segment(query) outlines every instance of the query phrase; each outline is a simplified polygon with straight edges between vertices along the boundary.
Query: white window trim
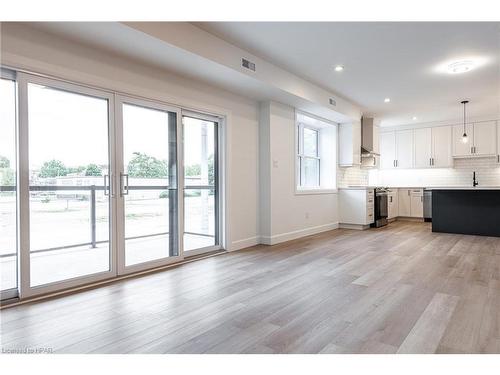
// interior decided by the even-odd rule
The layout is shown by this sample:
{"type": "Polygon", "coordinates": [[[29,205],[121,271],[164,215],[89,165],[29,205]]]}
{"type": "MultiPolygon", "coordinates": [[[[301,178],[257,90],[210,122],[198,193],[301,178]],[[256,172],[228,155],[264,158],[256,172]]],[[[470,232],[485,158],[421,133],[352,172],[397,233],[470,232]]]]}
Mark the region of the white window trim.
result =
{"type": "MultiPolygon", "coordinates": [[[[334,194],[338,194],[337,176],[335,176],[335,188],[321,188],[321,186],[313,188],[312,187],[302,188],[299,187],[300,183],[300,164],[299,160],[301,156],[306,156],[301,154],[303,146],[300,141],[299,129],[301,126],[309,128],[317,131],[321,130],[301,123],[298,118],[298,115],[308,116],[314,118],[337,127],[336,148],[336,162],[335,173],[337,173],[338,163],[338,124],[332,122],[328,120],[301,111],[295,110],[294,136],[295,134],[294,141],[293,154],[295,171],[294,192],[295,195],[311,195],[334,194]]],[[[318,134],[317,144],[318,155],[320,155],[320,142],[319,138],[320,134],[318,134]]],[[[320,177],[320,185],[321,183],[321,175],[320,177]]],[[[320,160],[322,159],[318,156],[320,160]]]]}

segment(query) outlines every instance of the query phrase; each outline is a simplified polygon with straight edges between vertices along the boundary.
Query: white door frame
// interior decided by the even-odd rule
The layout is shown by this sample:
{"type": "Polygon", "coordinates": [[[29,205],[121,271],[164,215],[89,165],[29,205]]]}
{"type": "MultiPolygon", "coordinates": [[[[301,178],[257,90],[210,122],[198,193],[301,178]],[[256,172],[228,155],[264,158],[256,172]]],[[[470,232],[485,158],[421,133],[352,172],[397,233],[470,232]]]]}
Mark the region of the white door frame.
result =
{"type": "MultiPolygon", "coordinates": [[[[182,117],[189,117],[216,123],[217,129],[217,143],[216,147],[217,159],[217,173],[218,175],[216,184],[217,204],[218,216],[214,219],[218,221],[216,235],[218,239],[218,244],[211,246],[189,250],[184,252],[184,256],[194,256],[209,252],[223,249],[225,240],[224,237],[224,222],[221,218],[225,217],[224,212],[224,203],[225,191],[223,187],[223,177],[221,173],[224,169],[223,156],[224,156],[223,149],[224,151],[223,143],[224,139],[222,131],[224,119],[220,117],[190,110],[186,110],[182,109],[182,117]]],[[[181,171],[182,191],[184,196],[184,152],[184,125],[182,121],[182,158],[181,171]]],[[[181,231],[180,237],[184,238],[184,231],[181,231]]],[[[181,201],[184,201],[183,196],[181,201]]]]}
{"type": "Polygon", "coordinates": [[[144,99],[126,95],[117,95],[115,97],[115,104],[116,132],[117,186],[121,187],[120,174],[124,172],[123,137],[123,104],[129,104],[176,114],[177,161],[177,205],[178,213],[177,218],[179,231],[177,244],[178,250],[178,255],[149,261],[128,266],[125,265],[125,211],[124,198],[120,193],[121,188],[117,188],[117,209],[118,263],[118,274],[123,275],[158,267],[181,261],[184,257],[183,252],[182,240],[180,234],[183,229],[183,202],[181,198],[181,190],[180,165],[182,154],[181,139],[181,109],[177,107],[168,105],[157,101],[144,99]]]}
{"type": "Polygon", "coordinates": [[[18,151],[19,181],[19,250],[20,262],[19,293],[20,299],[70,288],[111,278],[117,274],[116,263],[116,232],[114,228],[116,224],[116,201],[113,194],[116,189],[114,178],[110,177],[109,214],[110,224],[109,229],[110,249],[109,267],[108,271],[67,279],[33,287],[30,284],[30,243],[29,239],[30,229],[29,186],[29,140],[28,105],[28,83],[38,84],[66,91],[108,100],[108,144],[110,175],[116,174],[115,157],[114,126],[115,122],[113,117],[114,95],[109,92],[90,88],[49,78],[19,72],[17,75],[19,111],[18,151]]]}

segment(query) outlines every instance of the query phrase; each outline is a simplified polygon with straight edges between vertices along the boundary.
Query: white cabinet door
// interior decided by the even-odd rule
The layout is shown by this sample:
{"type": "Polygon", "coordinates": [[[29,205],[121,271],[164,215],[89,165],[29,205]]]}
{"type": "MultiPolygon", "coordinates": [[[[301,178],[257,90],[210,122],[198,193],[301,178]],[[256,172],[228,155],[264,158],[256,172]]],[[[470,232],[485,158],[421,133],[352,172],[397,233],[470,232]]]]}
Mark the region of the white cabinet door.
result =
{"type": "Polygon", "coordinates": [[[396,131],[396,168],[412,168],[414,164],[413,143],[413,130],[405,130],[401,131],[396,131]]]}
{"type": "Polygon", "coordinates": [[[432,167],[449,167],[453,165],[452,156],[452,131],[451,126],[444,126],[440,127],[436,127],[432,128],[432,167]]]}
{"type": "Polygon", "coordinates": [[[498,122],[497,125],[497,163],[500,163],[500,122],[498,122]]]}
{"type": "Polygon", "coordinates": [[[398,203],[399,207],[398,209],[399,215],[397,216],[410,217],[411,215],[411,196],[410,198],[411,189],[398,189],[398,203]]]}
{"type": "Polygon", "coordinates": [[[396,218],[399,214],[398,195],[398,190],[396,189],[391,189],[391,190],[388,195],[388,219],[396,218]]]}
{"type": "Polygon", "coordinates": [[[415,161],[415,168],[426,168],[432,166],[432,128],[422,128],[420,129],[414,129],[414,139],[415,161]]]}
{"type": "Polygon", "coordinates": [[[394,167],[396,156],[396,149],[395,132],[385,132],[381,133],[379,138],[380,140],[380,165],[381,169],[395,168],[394,167]]]}
{"type": "Polygon", "coordinates": [[[380,141],[379,132],[379,128],[378,126],[374,126],[373,129],[373,149],[374,153],[379,154],[380,154],[380,141]]]}
{"type": "Polygon", "coordinates": [[[423,217],[423,191],[420,189],[412,189],[410,193],[410,210],[411,212],[410,216],[412,217],[421,218],[423,217]]]}
{"type": "Polygon", "coordinates": [[[468,156],[472,156],[473,138],[473,124],[466,124],[466,132],[468,136],[468,142],[463,144],[462,140],[463,132],[463,125],[457,125],[453,126],[453,156],[459,157],[468,156]]]}
{"type": "Polygon", "coordinates": [[[495,121],[487,121],[489,122],[474,123],[474,144],[473,155],[496,155],[496,125],[495,121]]]}

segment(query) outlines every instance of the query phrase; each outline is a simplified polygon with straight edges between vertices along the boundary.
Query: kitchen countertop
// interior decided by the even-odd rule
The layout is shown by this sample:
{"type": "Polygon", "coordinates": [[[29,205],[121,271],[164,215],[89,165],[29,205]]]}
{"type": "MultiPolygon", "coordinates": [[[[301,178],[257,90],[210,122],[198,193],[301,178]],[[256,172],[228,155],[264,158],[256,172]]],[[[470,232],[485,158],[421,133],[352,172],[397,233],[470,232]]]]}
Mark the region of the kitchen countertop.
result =
{"type": "Polygon", "coordinates": [[[500,190],[500,186],[490,186],[484,185],[482,186],[480,185],[475,187],[471,186],[430,186],[426,187],[406,186],[355,186],[341,187],[337,189],[344,190],[348,189],[351,190],[357,189],[361,190],[374,189],[380,187],[391,189],[414,189],[437,190],[500,190]]]}
{"type": "Polygon", "coordinates": [[[500,186],[475,186],[477,187],[469,186],[449,186],[447,187],[427,187],[424,189],[429,190],[500,190],[500,186]]]}

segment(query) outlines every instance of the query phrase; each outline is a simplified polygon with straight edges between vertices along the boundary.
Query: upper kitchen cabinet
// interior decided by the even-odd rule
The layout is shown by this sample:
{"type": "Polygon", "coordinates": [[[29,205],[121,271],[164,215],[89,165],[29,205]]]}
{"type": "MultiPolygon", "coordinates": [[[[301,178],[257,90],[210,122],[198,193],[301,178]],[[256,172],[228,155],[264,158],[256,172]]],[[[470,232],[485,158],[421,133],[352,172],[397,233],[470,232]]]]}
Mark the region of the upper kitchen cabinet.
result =
{"type": "Polygon", "coordinates": [[[347,167],[361,164],[361,122],[355,122],[353,123],[345,123],[339,125],[339,167],[347,167]]]}
{"type": "Polygon", "coordinates": [[[496,140],[496,136],[497,130],[495,121],[488,121],[486,122],[474,123],[474,150],[473,154],[478,156],[481,155],[481,156],[496,155],[497,153],[496,140]]]}
{"type": "Polygon", "coordinates": [[[497,162],[500,163],[500,122],[498,122],[497,125],[497,162]]]}
{"type": "Polygon", "coordinates": [[[457,125],[453,126],[453,157],[468,156],[472,156],[473,138],[473,124],[467,124],[465,128],[466,132],[468,136],[468,143],[463,143],[462,138],[464,131],[463,125],[457,125]]]}
{"type": "Polygon", "coordinates": [[[396,131],[396,160],[395,164],[396,168],[412,168],[414,164],[413,139],[413,130],[403,130],[401,131],[396,131]]]}
{"type": "Polygon", "coordinates": [[[432,150],[433,146],[432,137],[432,128],[423,128],[419,129],[414,129],[414,139],[415,161],[415,168],[426,168],[432,166],[432,150]]]}
{"type": "Polygon", "coordinates": [[[384,132],[380,134],[379,138],[380,150],[381,150],[380,155],[380,168],[383,169],[394,168],[396,161],[396,141],[395,132],[384,132]]]}
{"type": "Polygon", "coordinates": [[[453,165],[452,154],[452,130],[451,126],[441,126],[437,127],[431,128],[432,132],[432,152],[431,159],[432,167],[450,167],[453,165]]]}
{"type": "Polygon", "coordinates": [[[380,164],[382,169],[395,168],[412,168],[414,164],[413,141],[413,130],[403,130],[399,131],[384,132],[380,134],[380,146],[381,162],[380,164]]]}
{"type": "Polygon", "coordinates": [[[455,125],[453,128],[453,157],[490,156],[497,155],[496,142],[497,136],[496,121],[487,121],[485,122],[480,122],[466,125],[466,132],[468,136],[468,142],[466,143],[462,142],[463,130],[463,125],[455,125]]]}
{"type": "Polygon", "coordinates": [[[442,126],[440,127],[414,129],[415,167],[420,168],[441,167],[450,167],[452,164],[452,157],[451,126],[442,126]]]}

